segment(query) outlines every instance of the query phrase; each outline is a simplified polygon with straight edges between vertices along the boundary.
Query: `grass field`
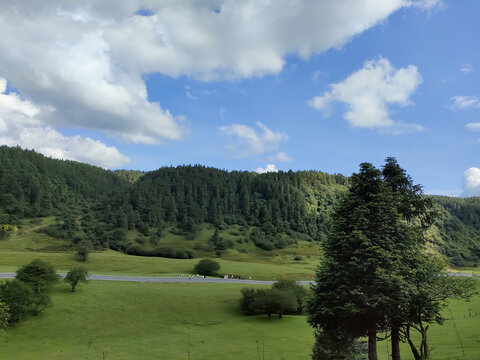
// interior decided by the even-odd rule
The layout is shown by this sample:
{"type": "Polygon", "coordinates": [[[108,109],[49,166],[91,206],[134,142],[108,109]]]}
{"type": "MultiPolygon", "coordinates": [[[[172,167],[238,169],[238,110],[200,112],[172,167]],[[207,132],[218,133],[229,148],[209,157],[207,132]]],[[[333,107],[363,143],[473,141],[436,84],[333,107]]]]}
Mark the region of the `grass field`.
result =
{"type": "MultiPolygon", "coordinates": [[[[309,359],[313,340],[312,330],[306,323],[306,318],[302,316],[287,316],[282,319],[275,318],[269,319],[265,316],[243,316],[238,309],[238,300],[242,286],[231,284],[156,284],[92,281],[86,285],[81,285],[76,293],[71,293],[67,284],[59,284],[51,292],[54,305],[38,317],[30,317],[9,329],[0,339],[0,360],[33,359],[44,360],[101,359],[104,353],[106,359],[188,359],[188,349],[192,360],[209,359],[259,359],[258,350],[265,353],[265,359],[273,360],[290,359],[309,359]]],[[[450,307],[455,321],[449,319],[444,326],[434,326],[429,330],[433,359],[454,360],[458,359],[475,360],[480,358],[480,298],[476,297],[471,303],[453,302],[450,307]],[[464,345],[465,357],[461,353],[460,339],[464,345]]],[[[382,341],[379,345],[380,359],[387,359],[386,349],[388,344],[382,341]]],[[[411,359],[410,350],[404,345],[402,349],[403,359],[411,359]]]]}
{"type": "MultiPolygon", "coordinates": [[[[39,258],[50,263],[59,271],[64,272],[75,266],[81,265],[86,267],[91,273],[157,276],[176,276],[180,273],[188,274],[193,272],[194,265],[201,259],[174,259],[133,256],[110,250],[94,252],[91,253],[87,262],[81,264],[74,260],[74,251],[56,251],[50,250],[66,244],[65,240],[55,239],[38,230],[56,220],[51,217],[32,222],[25,220],[20,231],[0,240],[0,272],[7,272],[14,271],[19,267],[28,263],[34,259],[39,258]]],[[[221,265],[220,274],[238,275],[245,278],[251,276],[255,279],[264,280],[277,279],[281,277],[289,277],[297,279],[312,279],[319,262],[319,246],[308,242],[301,242],[296,247],[268,252],[257,249],[251,244],[241,244],[248,248],[248,253],[243,253],[234,249],[228,250],[217,260],[221,265]],[[301,261],[294,261],[294,255],[303,254],[301,261]]],[[[170,233],[162,240],[162,244],[171,246],[175,244],[181,248],[185,248],[201,241],[206,243],[213,230],[205,228],[200,232],[198,240],[190,241],[170,233]]],[[[236,235],[232,235],[226,231],[222,236],[234,239],[236,235]]],[[[235,228],[228,231],[236,234],[235,228]]],[[[138,235],[130,234],[133,239],[138,235]]]]}

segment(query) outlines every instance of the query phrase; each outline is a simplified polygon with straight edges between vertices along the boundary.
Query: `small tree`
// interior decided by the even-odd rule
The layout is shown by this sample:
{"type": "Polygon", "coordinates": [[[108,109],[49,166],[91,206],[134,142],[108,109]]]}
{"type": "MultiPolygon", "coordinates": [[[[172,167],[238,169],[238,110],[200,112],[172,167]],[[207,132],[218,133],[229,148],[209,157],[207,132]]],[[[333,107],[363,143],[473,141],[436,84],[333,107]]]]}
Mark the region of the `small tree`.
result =
{"type": "Polygon", "coordinates": [[[283,291],[289,291],[293,293],[295,297],[297,302],[297,307],[295,311],[299,313],[302,312],[304,307],[307,295],[307,291],[305,287],[300,285],[293,279],[282,279],[277,281],[272,285],[272,289],[283,291]]]}
{"type": "Polygon", "coordinates": [[[75,255],[75,259],[80,262],[86,262],[88,259],[89,251],[88,247],[84,246],[79,246],[75,255]]]}
{"type": "Polygon", "coordinates": [[[28,264],[24,266],[17,270],[16,275],[16,279],[22,282],[31,287],[35,294],[38,294],[47,289],[57,282],[58,282],[59,278],[54,269],[51,265],[41,260],[37,259],[28,264]]]}
{"type": "Polygon", "coordinates": [[[209,259],[202,259],[195,265],[194,272],[198,274],[208,276],[208,275],[212,276],[216,275],[220,268],[220,264],[216,261],[209,259]]]}
{"type": "Polygon", "coordinates": [[[38,315],[50,305],[52,304],[51,298],[47,295],[44,293],[36,293],[32,295],[31,299],[33,307],[34,315],[36,316],[38,315]]]}
{"type": "Polygon", "coordinates": [[[8,305],[9,309],[10,318],[9,319],[10,322],[18,321],[25,313],[31,305],[32,301],[31,302],[32,291],[23,283],[15,279],[10,281],[6,281],[0,284],[0,299],[8,305]]]}
{"type": "Polygon", "coordinates": [[[78,282],[82,282],[86,283],[87,282],[88,272],[85,268],[79,267],[75,267],[67,273],[64,279],[64,281],[70,283],[72,292],[75,292],[76,286],[80,283],[78,282]]]}
{"type": "Polygon", "coordinates": [[[77,247],[77,251],[75,255],[75,259],[80,262],[86,262],[88,259],[89,253],[92,247],[90,242],[83,240],[78,243],[77,247]]]}
{"type": "Polygon", "coordinates": [[[296,311],[297,307],[297,303],[296,298],[293,291],[280,290],[272,289],[258,289],[255,295],[255,299],[252,305],[256,313],[260,313],[267,314],[270,319],[272,314],[278,314],[278,318],[282,318],[285,312],[292,312],[296,311]]]}

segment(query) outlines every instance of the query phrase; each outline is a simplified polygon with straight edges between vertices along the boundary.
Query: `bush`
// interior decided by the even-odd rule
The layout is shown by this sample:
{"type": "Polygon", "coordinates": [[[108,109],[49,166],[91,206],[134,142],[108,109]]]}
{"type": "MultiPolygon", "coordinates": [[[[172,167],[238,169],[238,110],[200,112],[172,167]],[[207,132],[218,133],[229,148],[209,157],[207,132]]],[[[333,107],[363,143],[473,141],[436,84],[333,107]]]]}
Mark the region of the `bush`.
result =
{"type": "Polygon", "coordinates": [[[212,276],[216,275],[220,268],[220,264],[216,261],[209,259],[202,259],[195,265],[194,272],[198,274],[208,276],[208,275],[212,276]]]}
{"type": "Polygon", "coordinates": [[[151,250],[146,249],[142,248],[138,245],[130,245],[126,248],[125,252],[130,255],[144,256],[149,257],[163,257],[168,258],[189,259],[194,258],[194,254],[190,250],[174,249],[170,247],[157,247],[151,250]]]}
{"type": "Polygon", "coordinates": [[[88,259],[89,254],[91,246],[91,244],[86,241],[82,240],[78,245],[77,247],[77,251],[75,255],[75,259],[80,262],[86,262],[88,259]]]}
{"type": "Polygon", "coordinates": [[[285,314],[301,314],[307,297],[307,290],[303,287],[297,284],[295,280],[286,280],[288,279],[275,282],[270,289],[253,289],[245,288],[241,290],[242,296],[240,300],[240,306],[244,313],[248,315],[257,314],[266,314],[270,317],[273,314],[277,314],[281,318],[285,314]]]}
{"type": "Polygon", "coordinates": [[[149,241],[151,244],[156,246],[159,243],[161,235],[155,234],[150,237],[149,241]]]}
{"type": "Polygon", "coordinates": [[[0,284],[0,297],[6,304],[9,308],[10,319],[8,321],[13,322],[20,320],[29,308],[31,304],[31,300],[32,292],[28,287],[21,282],[15,279],[8,281],[6,281],[0,284]]]}

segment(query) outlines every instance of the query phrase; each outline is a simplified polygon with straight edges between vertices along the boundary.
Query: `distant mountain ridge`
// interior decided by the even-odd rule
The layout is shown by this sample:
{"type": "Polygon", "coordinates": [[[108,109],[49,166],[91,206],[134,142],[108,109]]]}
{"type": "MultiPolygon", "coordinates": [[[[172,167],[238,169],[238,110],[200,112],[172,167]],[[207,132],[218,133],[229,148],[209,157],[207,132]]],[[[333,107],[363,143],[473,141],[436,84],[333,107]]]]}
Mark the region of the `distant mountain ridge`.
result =
{"type": "MultiPolygon", "coordinates": [[[[348,187],[348,178],[339,174],[328,174],[316,171],[283,172],[260,174],[250,172],[226,171],[197,165],[193,166],[166,167],[150,172],[131,171],[127,170],[111,171],[78,162],[52,159],[32,151],[14,147],[0,146],[0,223],[17,223],[21,218],[54,215],[76,228],[66,233],[57,232],[61,237],[80,233],[96,247],[109,247],[126,252],[143,254],[142,246],[137,244],[135,249],[125,236],[125,231],[137,230],[146,236],[151,234],[153,227],[160,234],[163,228],[174,225],[182,235],[194,237],[202,223],[212,224],[218,229],[224,229],[236,225],[251,229],[247,239],[261,249],[268,250],[289,246],[295,238],[311,241],[319,241],[328,233],[331,209],[348,187]]],[[[432,196],[439,208],[439,218],[428,234],[431,243],[455,265],[472,265],[478,263],[480,256],[480,198],[461,199],[442,196],[432,196]]],[[[215,245],[218,249],[229,248],[230,244],[226,242],[215,245]]]]}

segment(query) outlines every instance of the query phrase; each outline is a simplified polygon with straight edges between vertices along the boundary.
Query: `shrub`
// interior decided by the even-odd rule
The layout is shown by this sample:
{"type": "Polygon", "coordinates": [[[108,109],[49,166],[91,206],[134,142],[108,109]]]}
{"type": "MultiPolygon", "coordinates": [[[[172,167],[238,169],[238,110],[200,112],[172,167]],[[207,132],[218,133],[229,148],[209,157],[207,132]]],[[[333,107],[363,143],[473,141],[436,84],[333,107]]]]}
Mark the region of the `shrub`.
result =
{"type": "Polygon", "coordinates": [[[88,256],[90,251],[91,245],[86,241],[82,240],[78,245],[77,247],[77,251],[75,255],[75,259],[80,262],[85,262],[88,260],[88,256]]]}
{"type": "Polygon", "coordinates": [[[195,265],[194,272],[201,275],[208,275],[212,276],[216,275],[220,268],[220,264],[216,261],[209,259],[202,259],[195,265]]]}

